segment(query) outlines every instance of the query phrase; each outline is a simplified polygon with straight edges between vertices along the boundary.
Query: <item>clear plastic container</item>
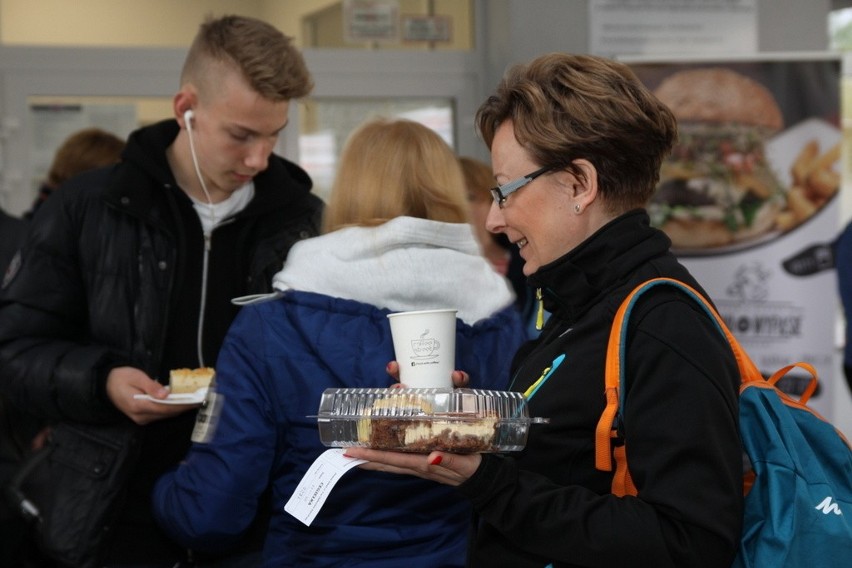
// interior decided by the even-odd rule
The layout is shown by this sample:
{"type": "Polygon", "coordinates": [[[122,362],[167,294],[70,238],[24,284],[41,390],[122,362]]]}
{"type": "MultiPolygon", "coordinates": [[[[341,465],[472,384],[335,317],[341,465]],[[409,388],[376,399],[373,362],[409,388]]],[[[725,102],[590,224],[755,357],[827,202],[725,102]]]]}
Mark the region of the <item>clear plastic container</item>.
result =
{"type": "Polygon", "coordinates": [[[546,422],[546,418],[529,418],[526,400],[521,393],[471,389],[428,389],[332,388],[324,391],[320,402],[317,418],[321,442],[328,447],[349,447],[356,446],[395,451],[426,453],[436,450],[460,453],[521,451],[525,446],[530,424],[546,422]]]}

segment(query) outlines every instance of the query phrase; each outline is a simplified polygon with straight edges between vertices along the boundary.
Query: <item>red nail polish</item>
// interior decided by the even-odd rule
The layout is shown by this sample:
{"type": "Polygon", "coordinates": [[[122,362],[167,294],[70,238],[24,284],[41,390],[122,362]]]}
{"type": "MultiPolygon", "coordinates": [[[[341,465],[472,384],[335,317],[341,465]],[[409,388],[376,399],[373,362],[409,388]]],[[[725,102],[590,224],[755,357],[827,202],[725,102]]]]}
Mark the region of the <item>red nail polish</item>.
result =
{"type": "Polygon", "coordinates": [[[442,461],[442,456],[440,455],[438,455],[430,461],[430,465],[440,465],[442,461]]]}

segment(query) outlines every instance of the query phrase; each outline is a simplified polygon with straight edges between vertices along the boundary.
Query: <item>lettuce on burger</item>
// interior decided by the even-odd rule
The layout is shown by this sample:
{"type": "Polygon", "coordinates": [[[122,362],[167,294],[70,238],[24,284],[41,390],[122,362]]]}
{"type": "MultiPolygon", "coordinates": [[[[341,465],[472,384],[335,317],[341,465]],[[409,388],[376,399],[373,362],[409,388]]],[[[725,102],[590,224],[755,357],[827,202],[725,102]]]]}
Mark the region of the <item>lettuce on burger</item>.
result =
{"type": "Polygon", "coordinates": [[[649,206],[652,223],[666,232],[677,249],[698,249],[724,246],[758,236],[773,229],[777,214],[785,205],[782,188],[766,159],[764,143],[784,126],[782,114],[772,94],[756,81],[727,68],[711,67],[680,71],[666,78],[655,91],[655,95],[672,110],[679,123],[679,142],[661,168],[660,184],[649,206]]]}

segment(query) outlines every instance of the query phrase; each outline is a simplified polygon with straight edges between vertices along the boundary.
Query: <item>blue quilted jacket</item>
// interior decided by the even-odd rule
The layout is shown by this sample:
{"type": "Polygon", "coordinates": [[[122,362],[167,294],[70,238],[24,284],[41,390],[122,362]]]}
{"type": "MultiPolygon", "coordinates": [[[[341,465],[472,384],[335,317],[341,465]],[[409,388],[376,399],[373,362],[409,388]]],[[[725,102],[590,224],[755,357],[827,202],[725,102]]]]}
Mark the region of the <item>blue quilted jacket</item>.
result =
{"type": "MultiPolygon", "coordinates": [[[[244,307],[231,328],[217,362],[216,393],[224,400],[209,442],[194,444],[182,467],[160,479],[153,495],[154,514],[167,531],[188,547],[210,551],[226,547],[251,523],[264,490],[271,484],[273,513],[265,546],[265,565],[277,567],[361,566],[375,568],[436,568],[464,565],[470,506],[452,488],[411,477],[352,469],[344,475],[309,528],[282,509],[311,463],[327,448],[320,444],[315,417],[322,392],[329,387],[388,387],[392,382],[384,367],[394,357],[386,310],[352,300],[292,290],[275,299],[244,307]]],[[[511,306],[471,326],[458,320],[456,367],[470,372],[473,388],[506,389],[511,359],[525,335],[518,317],[511,306]]]]}

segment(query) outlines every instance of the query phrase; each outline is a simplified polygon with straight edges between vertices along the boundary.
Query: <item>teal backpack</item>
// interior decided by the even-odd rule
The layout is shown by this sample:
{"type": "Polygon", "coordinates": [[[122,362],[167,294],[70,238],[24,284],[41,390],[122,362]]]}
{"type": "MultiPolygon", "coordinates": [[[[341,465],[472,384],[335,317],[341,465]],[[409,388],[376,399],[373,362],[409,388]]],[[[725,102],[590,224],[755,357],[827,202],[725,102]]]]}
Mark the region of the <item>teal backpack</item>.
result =
{"type": "Polygon", "coordinates": [[[733,564],[735,568],[829,567],[852,566],[852,449],[842,433],[806,405],[817,386],[816,370],[807,363],[795,363],[780,369],[769,378],[764,378],[713,307],[700,293],[684,283],[668,278],[656,278],[639,285],[623,301],[614,320],[608,344],[605,378],[607,405],[596,430],[596,468],[612,472],[612,456],[617,463],[611,491],[618,496],[638,494],[628,471],[625,445],[612,448],[611,439],[617,435],[613,428],[614,420],[623,405],[625,375],[622,363],[625,351],[627,323],[633,305],[640,296],[657,285],[669,285],[678,288],[701,305],[730,343],[738,364],[742,380],[739,405],[740,436],[752,468],[744,473],[745,511],[739,551],[733,564]],[[778,380],[797,366],[812,374],[808,386],[798,401],[775,387],[778,380]]]}

